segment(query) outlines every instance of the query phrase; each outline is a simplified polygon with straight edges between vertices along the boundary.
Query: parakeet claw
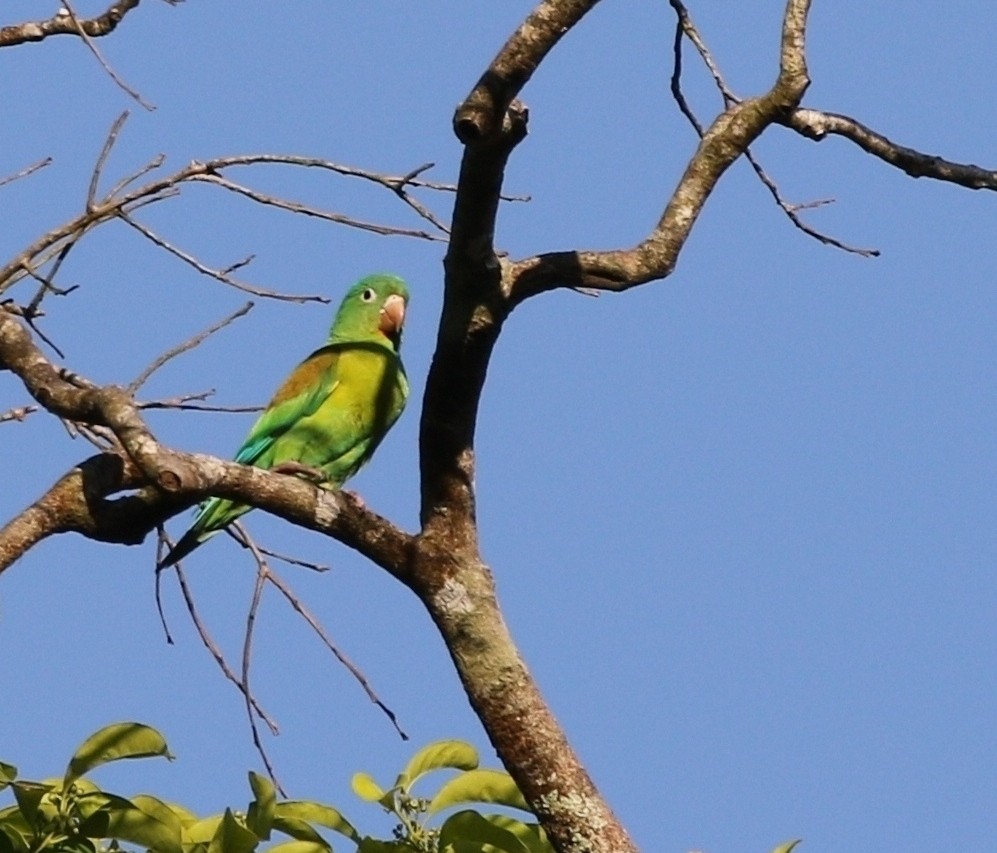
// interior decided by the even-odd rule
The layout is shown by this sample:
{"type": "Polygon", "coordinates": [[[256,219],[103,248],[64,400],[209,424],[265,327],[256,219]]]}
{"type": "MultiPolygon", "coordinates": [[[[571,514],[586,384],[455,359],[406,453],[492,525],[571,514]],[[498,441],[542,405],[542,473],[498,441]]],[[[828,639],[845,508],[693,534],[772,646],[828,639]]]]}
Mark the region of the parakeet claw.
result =
{"type": "Polygon", "coordinates": [[[321,483],[326,479],[325,474],[320,470],[293,460],[289,460],[278,464],[272,467],[271,470],[277,473],[299,476],[315,483],[321,483]]]}

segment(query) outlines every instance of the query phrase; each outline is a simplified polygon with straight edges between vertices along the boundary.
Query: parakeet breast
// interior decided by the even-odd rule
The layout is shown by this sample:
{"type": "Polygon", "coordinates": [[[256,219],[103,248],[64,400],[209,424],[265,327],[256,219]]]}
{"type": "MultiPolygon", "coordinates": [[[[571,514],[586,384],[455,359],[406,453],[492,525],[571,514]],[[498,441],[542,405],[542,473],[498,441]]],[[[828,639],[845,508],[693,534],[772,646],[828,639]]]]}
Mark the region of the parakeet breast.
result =
{"type": "Polygon", "coordinates": [[[322,470],[331,486],[339,486],[366,463],[386,433],[402,413],[407,396],[408,385],[400,360],[394,352],[380,345],[358,343],[344,346],[338,352],[335,387],[314,413],[300,420],[279,442],[278,456],[297,460],[322,470]]]}

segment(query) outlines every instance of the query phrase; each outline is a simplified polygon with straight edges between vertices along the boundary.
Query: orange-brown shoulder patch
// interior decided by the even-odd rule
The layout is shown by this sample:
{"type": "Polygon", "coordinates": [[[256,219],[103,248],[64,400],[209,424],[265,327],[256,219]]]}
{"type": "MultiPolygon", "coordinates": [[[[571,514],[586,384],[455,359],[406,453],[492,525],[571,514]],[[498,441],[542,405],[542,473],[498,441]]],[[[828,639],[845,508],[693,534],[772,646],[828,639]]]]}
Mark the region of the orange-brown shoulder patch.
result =
{"type": "Polygon", "coordinates": [[[268,406],[272,407],[303,394],[307,394],[319,386],[328,381],[327,377],[334,368],[339,356],[338,350],[331,347],[325,347],[315,352],[293,370],[274,395],[268,406]]]}

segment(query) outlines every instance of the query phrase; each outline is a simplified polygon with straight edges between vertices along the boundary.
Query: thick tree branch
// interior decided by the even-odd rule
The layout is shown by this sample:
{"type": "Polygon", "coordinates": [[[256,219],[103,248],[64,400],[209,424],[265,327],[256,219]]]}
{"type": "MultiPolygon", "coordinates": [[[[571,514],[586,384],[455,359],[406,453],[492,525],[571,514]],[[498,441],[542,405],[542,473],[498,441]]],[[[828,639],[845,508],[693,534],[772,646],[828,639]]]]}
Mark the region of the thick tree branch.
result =
{"type": "Polygon", "coordinates": [[[848,139],[866,152],[903,171],[908,175],[915,178],[926,177],[957,184],[972,189],[997,190],[997,170],[989,170],[974,165],[956,163],[897,144],[854,119],[844,115],[805,108],[798,108],[780,118],[780,123],[815,141],[820,141],[833,134],[848,139]]]}
{"type": "Polygon", "coordinates": [[[464,148],[445,270],[444,305],[424,402],[420,433],[420,462],[422,478],[422,528],[409,581],[442,634],[470,701],[497,751],[559,851],[633,851],[635,846],[584,770],[520,656],[500,612],[490,572],[478,550],[474,495],[474,435],[478,405],[491,352],[511,305],[507,280],[509,268],[496,257],[493,237],[505,166],[513,149],[526,135],[528,113],[515,98],[545,55],[594,6],[594,2],[545,2],[539,4],[503,47],[454,116],[454,129],[464,148]]]}
{"type": "MultiPolygon", "coordinates": [[[[108,7],[104,13],[89,19],[78,19],[61,8],[51,19],[0,27],[0,48],[31,42],[37,42],[54,35],[73,35],[81,38],[81,33],[91,38],[105,36],[112,32],[129,12],[138,7],[142,0],[119,0],[108,7]]],[[[174,5],[180,0],[166,0],[174,5]]]]}
{"type": "Polygon", "coordinates": [[[158,523],[210,495],[234,499],[267,510],[299,525],[333,536],[403,580],[407,578],[412,538],[346,493],[323,490],[300,479],[202,455],[182,453],[161,446],[142,420],[137,404],[124,389],[112,386],[100,387],[51,364],[31,339],[30,334],[13,315],[0,309],[0,370],[9,370],[19,377],[32,397],[49,412],[73,421],[110,429],[122,450],[99,454],[66,474],[45,494],[0,531],[0,573],[35,543],[55,533],[76,532],[101,541],[138,544],[158,523]],[[111,495],[137,488],[138,493],[108,501],[111,495]]]}
{"type": "Polygon", "coordinates": [[[527,110],[515,99],[544,56],[591,9],[595,2],[541,2],[504,46],[454,116],[455,133],[465,145],[445,271],[445,296],[436,349],[427,382],[420,436],[423,527],[409,584],[426,606],[444,638],[470,700],[501,757],[559,851],[633,851],[635,846],[582,767],[517,651],[499,611],[491,576],[478,551],[474,496],[474,437],[477,409],[491,351],[510,310],[529,296],[560,286],[620,290],[669,275],[701,209],[723,173],[769,125],[798,106],[809,83],[804,52],[808,0],[788,0],[782,32],[779,75],[769,93],[729,107],[708,129],[654,231],[635,248],[608,252],[560,252],[509,264],[495,256],[493,237],[505,165],[512,151],[526,135],[527,110]]]}
{"type": "Polygon", "coordinates": [[[805,58],[805,29],[810,0],[791,0],[787,5],[782,32],[779,74],[773,87],[765,95],[731,104],[705,131],[695,152],[655,228],[642,242],[630,249],[603,251],[572,250],[542,254],[509,265],[505,275],[511,304],[515,305],[536,294],[560,287],[578,287],[619,292],[667,276],[673,271],[679,255],[698,217],[720,178],[766,128],[792,112],[798,105],[809,84],[805,58]]]}
{"type": "Polygon", "coordinates": [[[456,135],[466,145],[498,133],[507,109],[557,42],[595,6],[598,0],[542,0],[504,45],[455,114],[454,125],[456,135]]]}

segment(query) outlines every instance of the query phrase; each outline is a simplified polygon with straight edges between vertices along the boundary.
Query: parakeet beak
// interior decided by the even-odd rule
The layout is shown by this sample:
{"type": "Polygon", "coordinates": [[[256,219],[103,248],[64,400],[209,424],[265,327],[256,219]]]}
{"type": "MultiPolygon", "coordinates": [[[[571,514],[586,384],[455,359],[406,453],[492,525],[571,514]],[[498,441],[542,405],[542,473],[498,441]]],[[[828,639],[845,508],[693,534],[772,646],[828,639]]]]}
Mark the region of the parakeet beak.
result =
{"type": "Polygon", "coordinates": [[[401,331],[403,325],[405,313],[405,302],[402,296],[393,293],[385,301],[380,311],[379,318],[379,331],[390,338],[396,338],[401,331]]]}

